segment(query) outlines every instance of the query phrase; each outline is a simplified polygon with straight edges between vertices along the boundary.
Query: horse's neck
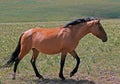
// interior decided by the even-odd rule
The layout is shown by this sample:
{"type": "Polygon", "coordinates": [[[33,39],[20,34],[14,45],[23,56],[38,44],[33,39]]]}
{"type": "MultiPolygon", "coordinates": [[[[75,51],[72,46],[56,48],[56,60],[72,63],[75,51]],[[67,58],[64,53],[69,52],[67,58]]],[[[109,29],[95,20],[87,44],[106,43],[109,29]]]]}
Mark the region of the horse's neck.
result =
{"type": "Polygon", "coordinates": [[[78,27],[76,25],[76,28],[73,28],[73,32],[76,40],[78,40],[78,41],[82,38],[89,33],[90,33],[87,27],[88,26],[84,26],[78,27]]]}

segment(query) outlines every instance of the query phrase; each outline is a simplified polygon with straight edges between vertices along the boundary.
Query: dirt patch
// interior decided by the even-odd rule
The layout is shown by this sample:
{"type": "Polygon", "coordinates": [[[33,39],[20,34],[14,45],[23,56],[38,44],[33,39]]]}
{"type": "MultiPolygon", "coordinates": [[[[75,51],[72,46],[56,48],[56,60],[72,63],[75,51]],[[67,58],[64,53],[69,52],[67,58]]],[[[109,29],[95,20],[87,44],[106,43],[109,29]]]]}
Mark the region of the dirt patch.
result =
{"type": "Polygon", "coordinates": [[[77,73],[71,78],[70,79],[69,74],[67,74],[65,75],[66,79],[66,80],[63,81],[59,79],[61,78],[58,77],[58,74],[50,74],[44,75],[44,78],[46,79],[42,80],[38,79],[35,75],[34,72],[32,73],[27,74],[29,75],[21,73],[17,73],[16,80],[12,80],[11,77],[12,73],[8,72],[8,74],[7,72],[5,76],[1,77],[0,84],[120,84],[120,79],[119,75],[108,71],[106,72],[99,74],[101,75],[84,74],[80,72],[77,73]]]}
{"type": "Polygon", "coordinates": [[[76,80],[70,79],[62,81],[58,79],[45,79],[44,81],[34,80],[35,84],[96,84],[92,81],[86,80],[76,80]]]}

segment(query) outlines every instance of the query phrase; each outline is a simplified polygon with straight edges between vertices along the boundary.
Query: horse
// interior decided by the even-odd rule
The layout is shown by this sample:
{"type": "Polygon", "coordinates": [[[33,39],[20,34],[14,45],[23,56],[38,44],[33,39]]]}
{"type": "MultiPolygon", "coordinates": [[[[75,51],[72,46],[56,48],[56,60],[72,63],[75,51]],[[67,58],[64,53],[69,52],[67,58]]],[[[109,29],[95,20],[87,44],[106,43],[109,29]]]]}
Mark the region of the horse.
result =
{"type": "Polygon", "coordinates": [[[103,28],[102,24],[100,23],[100,19],[96,18],[93,18],[89,17],[87,18],[77,19],[73,21],[70,22],[64,26],[62,26],[54,28],[33,28],[26,31],[22,33],[19,39],[18,44],[15,50],[10,57],[10,58],[3,67],[9,67],[14,64],[13,71],[14,72],[13,75],[12,79],[15,79],[16,77],[16,73],[18,65],[22,59],[31,49],[33,52],[32,57],[30,61],[32,65],[34,71],[36,75],[39,79],[44,79],[42,75],[39,73],[37,68],[36,67],[36,60],[38,56],[39,52],[46,54],[52,55],[53,54],[61,53],[61,57],[60,66],[59,76],[61,80],[65,80],[65,78],[63,74],[63,69],[65,61],[65,59],[67,55],[67,53],[69,53],[75,58],[77,62],[76,65],[70,74],[70,77],[72,77],[78,70],[80,62],[80,59],[78,55],[75,50],[81,38],[82,38],[86,35],[90,33],[91,33],[95,36],[100,39],[104,42],[106,42],[108,38],[107,39],[107,35],[104,29],[103,28]]]}

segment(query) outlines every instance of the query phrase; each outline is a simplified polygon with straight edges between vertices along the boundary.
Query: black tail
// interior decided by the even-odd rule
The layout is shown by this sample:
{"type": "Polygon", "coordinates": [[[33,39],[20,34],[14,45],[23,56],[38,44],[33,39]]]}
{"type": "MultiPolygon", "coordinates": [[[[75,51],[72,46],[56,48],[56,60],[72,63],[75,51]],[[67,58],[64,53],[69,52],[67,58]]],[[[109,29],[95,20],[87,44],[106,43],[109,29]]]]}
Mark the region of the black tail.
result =
{"type": "Polygon", "coordinates": [[[22,36],[24,35],[22,34],[19,39],[18,45],[17,46],[15,50],[12,54],[10,58],[5,65],[2,66],[2,68],[9,67],[11,67],[17,58],[20,52],[21,44],[20,44],[22,36]]]}

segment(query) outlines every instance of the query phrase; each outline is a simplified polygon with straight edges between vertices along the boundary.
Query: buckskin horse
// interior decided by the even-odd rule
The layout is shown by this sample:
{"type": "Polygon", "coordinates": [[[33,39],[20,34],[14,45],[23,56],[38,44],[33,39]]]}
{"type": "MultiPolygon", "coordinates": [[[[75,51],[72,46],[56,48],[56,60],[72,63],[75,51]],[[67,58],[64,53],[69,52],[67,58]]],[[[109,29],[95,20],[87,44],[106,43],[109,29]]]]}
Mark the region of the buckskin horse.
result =
{"type": "Polygon", "coordinates": [[[69,53],[76,59],[77,63],[75,67],[70,74],[70,78],[71,77],[78,71],[78,68],[80,63],[80,59],[77,54],[75,50],[78,44],[80,39],[84,37],[86,35],[90,33],[91,33],[104,42],[108,41],[107,40],[107,35],[103,28],[103,27],[100,22],[100,19],[92,18],[88,17],[88,18],[77,19],[73,21],[70,22],[64,26],[55,28],[33,28],[28,30],[21,34],[18,44],[15,50],[12,54],[10,58],[5,65],[2,66],[5,67],[9,67],[13,64],[14,64],[14,68],[13,71],[14,71],[13,75],[13,79],[17,78],[16,77],[16,73],[17,67],[21,59],[32,49],[33,53],[31,60],[31,63],[33,68],[36,75],[39,79],[44,79],[43,77],[38,71],[35,64],[37,58],[40,51],[41,52],[47,54],[54,54],[61,53],[60,69],[59,76],[62,80],[65,80],[65,78],[63,74],[63,69],[65,61],[65,60],[67,53],[69,53]]]}

